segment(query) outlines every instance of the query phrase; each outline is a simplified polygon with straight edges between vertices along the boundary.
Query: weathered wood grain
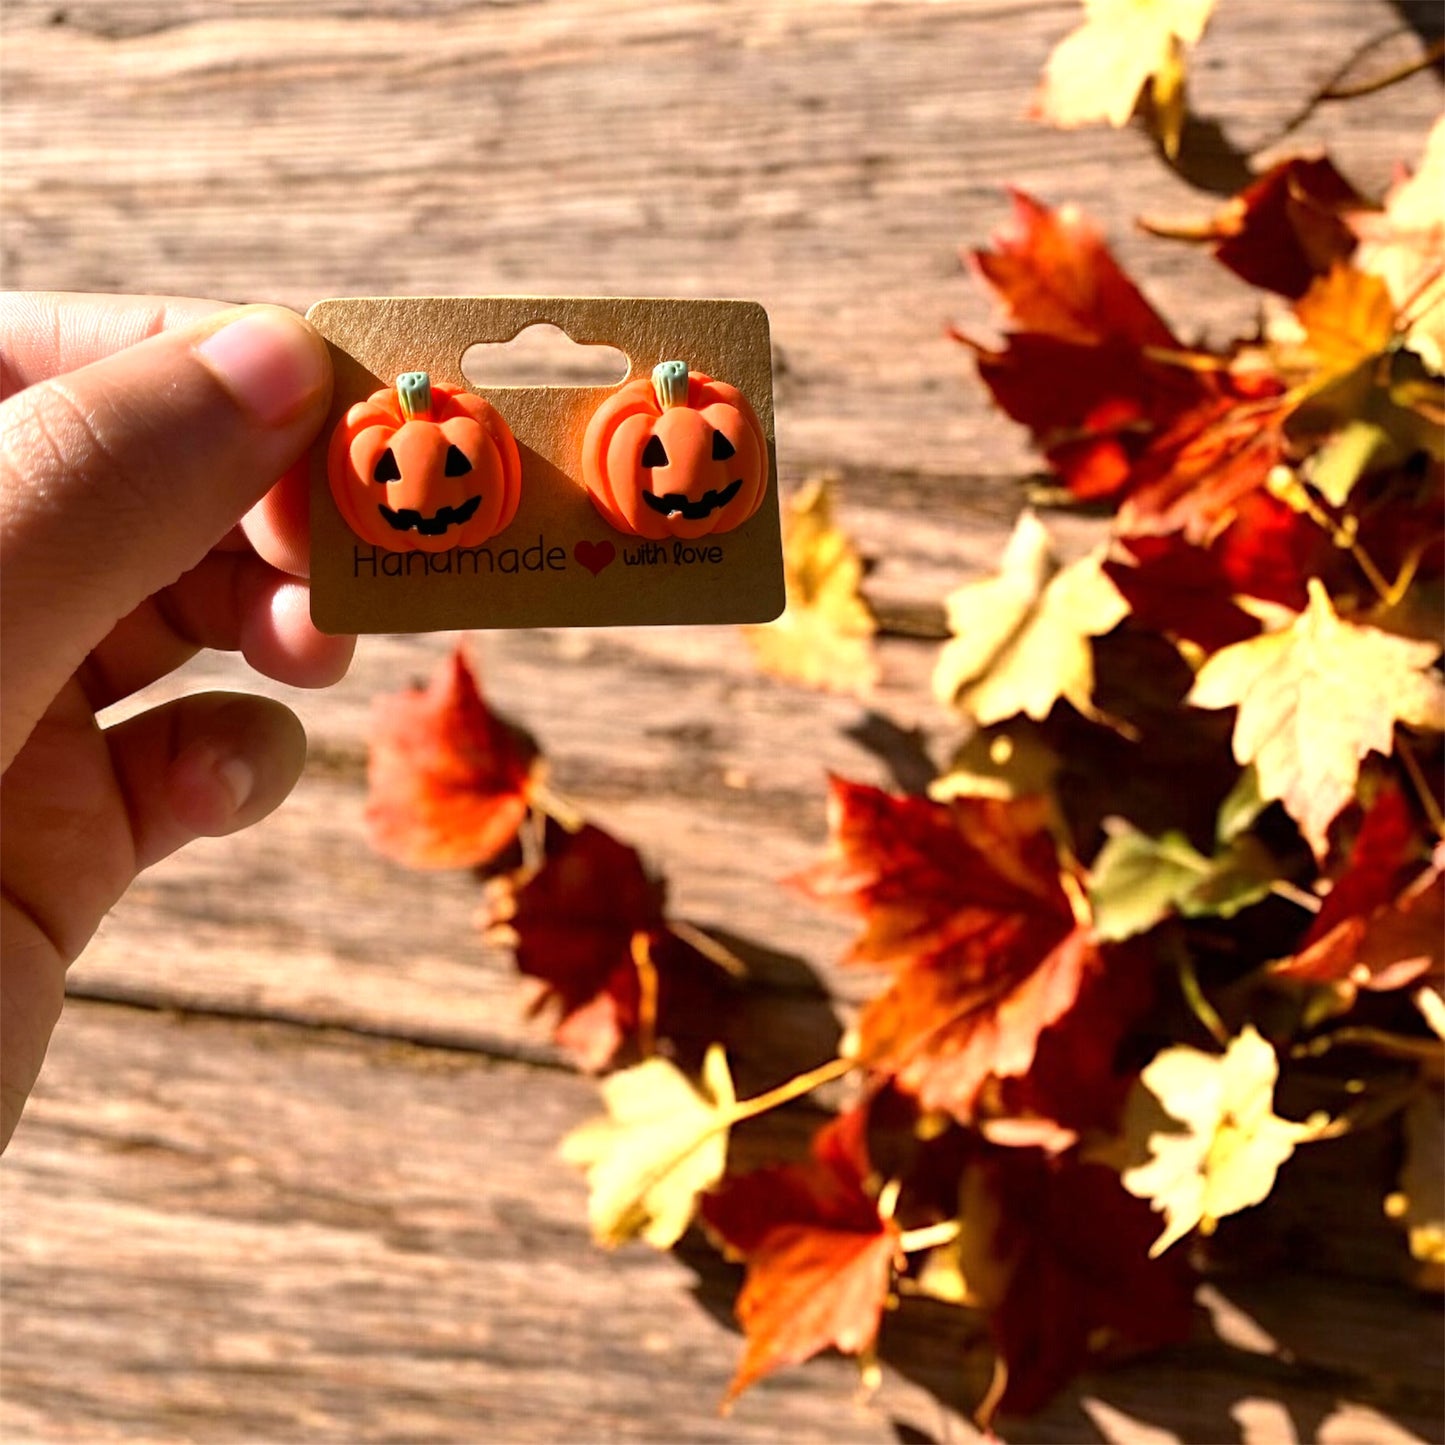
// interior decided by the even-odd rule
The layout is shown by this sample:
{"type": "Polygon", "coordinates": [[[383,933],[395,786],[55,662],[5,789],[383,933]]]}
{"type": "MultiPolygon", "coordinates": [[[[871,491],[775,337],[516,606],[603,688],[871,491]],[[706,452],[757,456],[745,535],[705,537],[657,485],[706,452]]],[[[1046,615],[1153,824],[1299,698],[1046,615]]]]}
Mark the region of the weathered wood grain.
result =
{"type": "MultiPolygon", "coordinates": [[[[1053,133],[1024,118],[1043,57],[1078,14],[1065,0],[616,1],[205,3],[200,0],[8,0],[0,17],[0,264],[7,285],[169,291],[305,304],[328,293],[533,292],[751,295],[768,305],[776,344],[779,457],[785,484],[821,468],[841,475],[842,517],[876,561],[869,585],[880,603],[924,609],[996,556],[1033,463],[1016,431],[990,412],[944,322],[992,323],[956,258],[1003,221],[1006,183],[1085,205],[1181,332],[1224,337],[1253,322],[1251,293],[1216,279],[1201,254],[1138,237],[1136,214],[1196,215],[1216,202],[1188,180],[1234,178],[1357,44],[1399,22],[1387,0],[1223,0],[1195,68],[1195,103],[1224,129],[1195,128],[1184,176],[1167,172],[1138,132],[1053,133]]],[[[476,941],[471,879],[407,874],[370,854],[360,833],[368,699],[429,671],[451,638],[367,638],[350,680],[323,697],[257,684],[233,658],[200,659],[148,698],[204,687],[260,687],[296,705],[313,736],[313,762],[294,800],[261,830],[196,846],[145,876],[73,973],[73,1002],[0,1183],[5,1214],[0,1433],[7,1441],[200,1440],[970,1440],[958,1412],[983,1366],[953,1313],[890,1321],[894,1370],[875,1406],[851,1412],[849,1366],[829,1360],[766,1385],[724,1423],[711,1414],[738,1345],[725,1319],[730,1272],[704,1252],[603,1254],[584,1243],[582,1189],[552,1156],[556,1138],[595,1106],[593,1086],[558,1067],[540,1026],[523,1018],[507,956],[476,941]]],[[[644,850],[669,878],[677,914],[764,949],[732,1044],[744,1085],[757,1088],[824,1055],[870,977],[836,966],[850,930],[778,887],[822,842],[824,771],[883,782],[890,764],[862,744],[871,706],[760,679],[735,630],[489,634],[476,644],[493,699],[539,735],[559,790],[644,850]]],[[[1368,1152],[1299,1178],[1332,1243],[1295,1268],[1222,1281],[1210,1305],[1218,1340],[1087,1383],[1011,1440],[1391,1442],[1440,1438],[1439,1318],[1392,1285],[1399,1241],[1376,1216],[1336,1210],[1390,1162],[1368,1152]]],[[[1433,76],[1311,115],[1290,144],[1325,144],[1366,189],[1415,155],[1441,98],[1433,76]]],[[[890,637],[876,708],[944,758],[954,726],[927,699],[931,645],[890,637]]],[[[795,1116],[747,1146],[783,1148],[804,1126],[795,1116]]]]}
{"type": "MultiPolygon", "coordinates": [[[[1206,261],[1193,251],[1143,242],[1128,230],[1139,212],[1193,213],[1210,202],[1159,165],[1139,135],[1094,129],[1061,138],[1024,114],[1045,56],[1076,16],[1064,0],[960,0],[937,4],[812,0],[808,4],[563,0],[508,5],[308,6],[14,1],[6,7],[3,266],[10,285],[164,290],[305,304],[325,294],[428,293],[726,294],[754,296],[768,306],[785,371],[779,393],[779,455],[786,474],[842,462],[876,472],[1012,475],[1026,460],[1011,430],[989,426],[963,354],[940,334],[950,316],[988,317],[959,274],[956,248],[982,242],[1002,217],[1002,188],[1013,183],[1086,205],[1108,225],[1158,301],[1184,325],[1218,330],[1248,322],[1252,301],[1242,286],[1195,312],[1206,261]]],[[[1197,107],[1224,122],[1228,146],[1245,152],[1266,143],[1361,39],[1398,23],[1384,0],[1298,0],[1284,8],[1226,3],[1198,57],[1197,107]]],[[[1292,142],[1329,145],[1362,186],[1380,187],[1397,161],[1412,159],[1440,98],[1430,76],[1380,95],[1318,112],[1292,142]]]]}
{"type": "MultiPolygon", "coordinates": [[[[702,1247],[666,1257],[639,1247],[605,1255],[586,1241],[582,1181],[555,1158],[556,1139],[597,1107],[586,1080],[436,1048],[419,1049],[340,1033],[76,1003],[4,1172],[1,1435],[8,1441],[316,1441],[673,1442],[977,1440],[956,1408],[984,1383],[984,1360],[956,1312],[907,1304],[884,1328],[885,1384],[871,1404],[850,1406],[853,1366],[834,1357],[778,1375],[751,1392],[725,1420],[714,1411],[740,1348],[728,1317],[736,1275],[702,1247]]],[[[1042,1415],[1008,1430],[1011,1441],[1225,1440],[1249,1417],[1285,1423],[1296,1435],[1254,1431],[1246,1437],[1388,1444],[1428,1439],[1440,1409],[1436,1315],[1375,1284],[1248,1278],[1222,1281],[1205,1295],[1199,1343],[1166,1359],[1087,1379],[1042,1415]]],[[[791,1115],[744,1152],[796,1146],[807,1116],[791,1115]]]]}

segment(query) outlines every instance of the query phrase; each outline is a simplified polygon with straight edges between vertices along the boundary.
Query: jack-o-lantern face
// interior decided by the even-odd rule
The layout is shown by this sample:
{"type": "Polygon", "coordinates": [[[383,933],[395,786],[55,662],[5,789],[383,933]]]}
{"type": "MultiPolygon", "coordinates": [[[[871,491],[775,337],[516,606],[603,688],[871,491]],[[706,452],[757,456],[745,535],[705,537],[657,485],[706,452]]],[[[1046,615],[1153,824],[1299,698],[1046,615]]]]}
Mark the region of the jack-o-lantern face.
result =
{"type": "Polygon", "coordinates": [[[363,539],[387,550],[437,552],[479,545],[505,528],[515,515],[520,498],[521,469],[516,440],[496,409],[479,396],[448,384],[432,384],[424,371],[400,375],[395,386],[377,391],[366,401],[352,407],[332,435],[328,455],[328,477],[333,498],[349,527],[363,539]]]}
{"type": "Polygon", "coordinates": [[[628,382],[604,402],[590,420],[583,442],[583,478],[596,507],[616,529],[653,539],[672,537],[687,539],[734,530],[758,511],[768,488],[769,464],[765,435],[751,406],[738,389],[689,370],[684,362],[670,361],[655,367],[651,379],[628,382]]]}

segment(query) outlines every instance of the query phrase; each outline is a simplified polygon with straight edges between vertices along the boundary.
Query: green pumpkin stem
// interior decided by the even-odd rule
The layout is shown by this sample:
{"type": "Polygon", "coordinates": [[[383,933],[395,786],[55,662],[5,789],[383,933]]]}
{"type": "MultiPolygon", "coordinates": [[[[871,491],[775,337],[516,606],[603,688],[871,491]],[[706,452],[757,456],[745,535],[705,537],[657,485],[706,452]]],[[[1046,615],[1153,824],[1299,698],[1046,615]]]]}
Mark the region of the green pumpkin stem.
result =
{"type": "Polygon", "coordinates": [[[686,362],[673,360],[660,363],[652,370],[652,385],[660,407],[664,410],[686,404],[689,390],[689,370],[686,362]]]}
{"type": "Polygon", "coordinates": [[[428,373],[424,371],[413,371],[397,376],[395,388],[404,420],[430,420],[431,402],[431,385],[428,373]]]}

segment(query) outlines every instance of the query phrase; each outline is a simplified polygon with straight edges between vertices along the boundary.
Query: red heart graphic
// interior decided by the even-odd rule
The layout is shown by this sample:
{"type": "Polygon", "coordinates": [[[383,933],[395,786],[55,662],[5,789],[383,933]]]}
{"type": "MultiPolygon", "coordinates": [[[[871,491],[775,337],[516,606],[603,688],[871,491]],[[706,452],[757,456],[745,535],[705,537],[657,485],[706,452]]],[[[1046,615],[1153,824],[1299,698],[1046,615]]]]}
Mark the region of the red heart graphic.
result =
{"type": "Polygon", "coordinates": [[[588,540],[582,540],[575,545],[573,555],[576,561],[596,576],[614,561],[616,554],[615,546],[609,539],[595,543],[588,540]]]}

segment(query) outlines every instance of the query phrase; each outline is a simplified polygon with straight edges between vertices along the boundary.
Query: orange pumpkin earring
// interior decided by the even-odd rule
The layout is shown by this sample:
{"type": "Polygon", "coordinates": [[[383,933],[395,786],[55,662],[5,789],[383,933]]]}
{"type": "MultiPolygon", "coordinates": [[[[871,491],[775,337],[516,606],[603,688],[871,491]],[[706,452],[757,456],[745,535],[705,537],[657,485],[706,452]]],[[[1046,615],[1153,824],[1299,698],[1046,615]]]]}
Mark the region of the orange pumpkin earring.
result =
{"type": "Polygon", "coordinates": [[[690,370],[684,361],[666,361],[655,367],[650,378],[626,383],[604,401],[590,420],[583,440],[583,479],[596,509],[618,530],[658,541],[668,537],[689,539],[733,530],[757,513],[768,487],[769,463],[765,434],[748,400],[734,387],[690,370]]]}
{"type": "Polygon", "coordinates": [[[328,453],[328,477],[331,493],[344,520],[359,537],[387,550],[436,552],[479,545],[504,529],[514,518],[520,498],[521,466],[516,440],[503,418],[488,401],[459,387],[432,383],[426,372],[410,372],[351,408],[331,436],[328,453]]]}

